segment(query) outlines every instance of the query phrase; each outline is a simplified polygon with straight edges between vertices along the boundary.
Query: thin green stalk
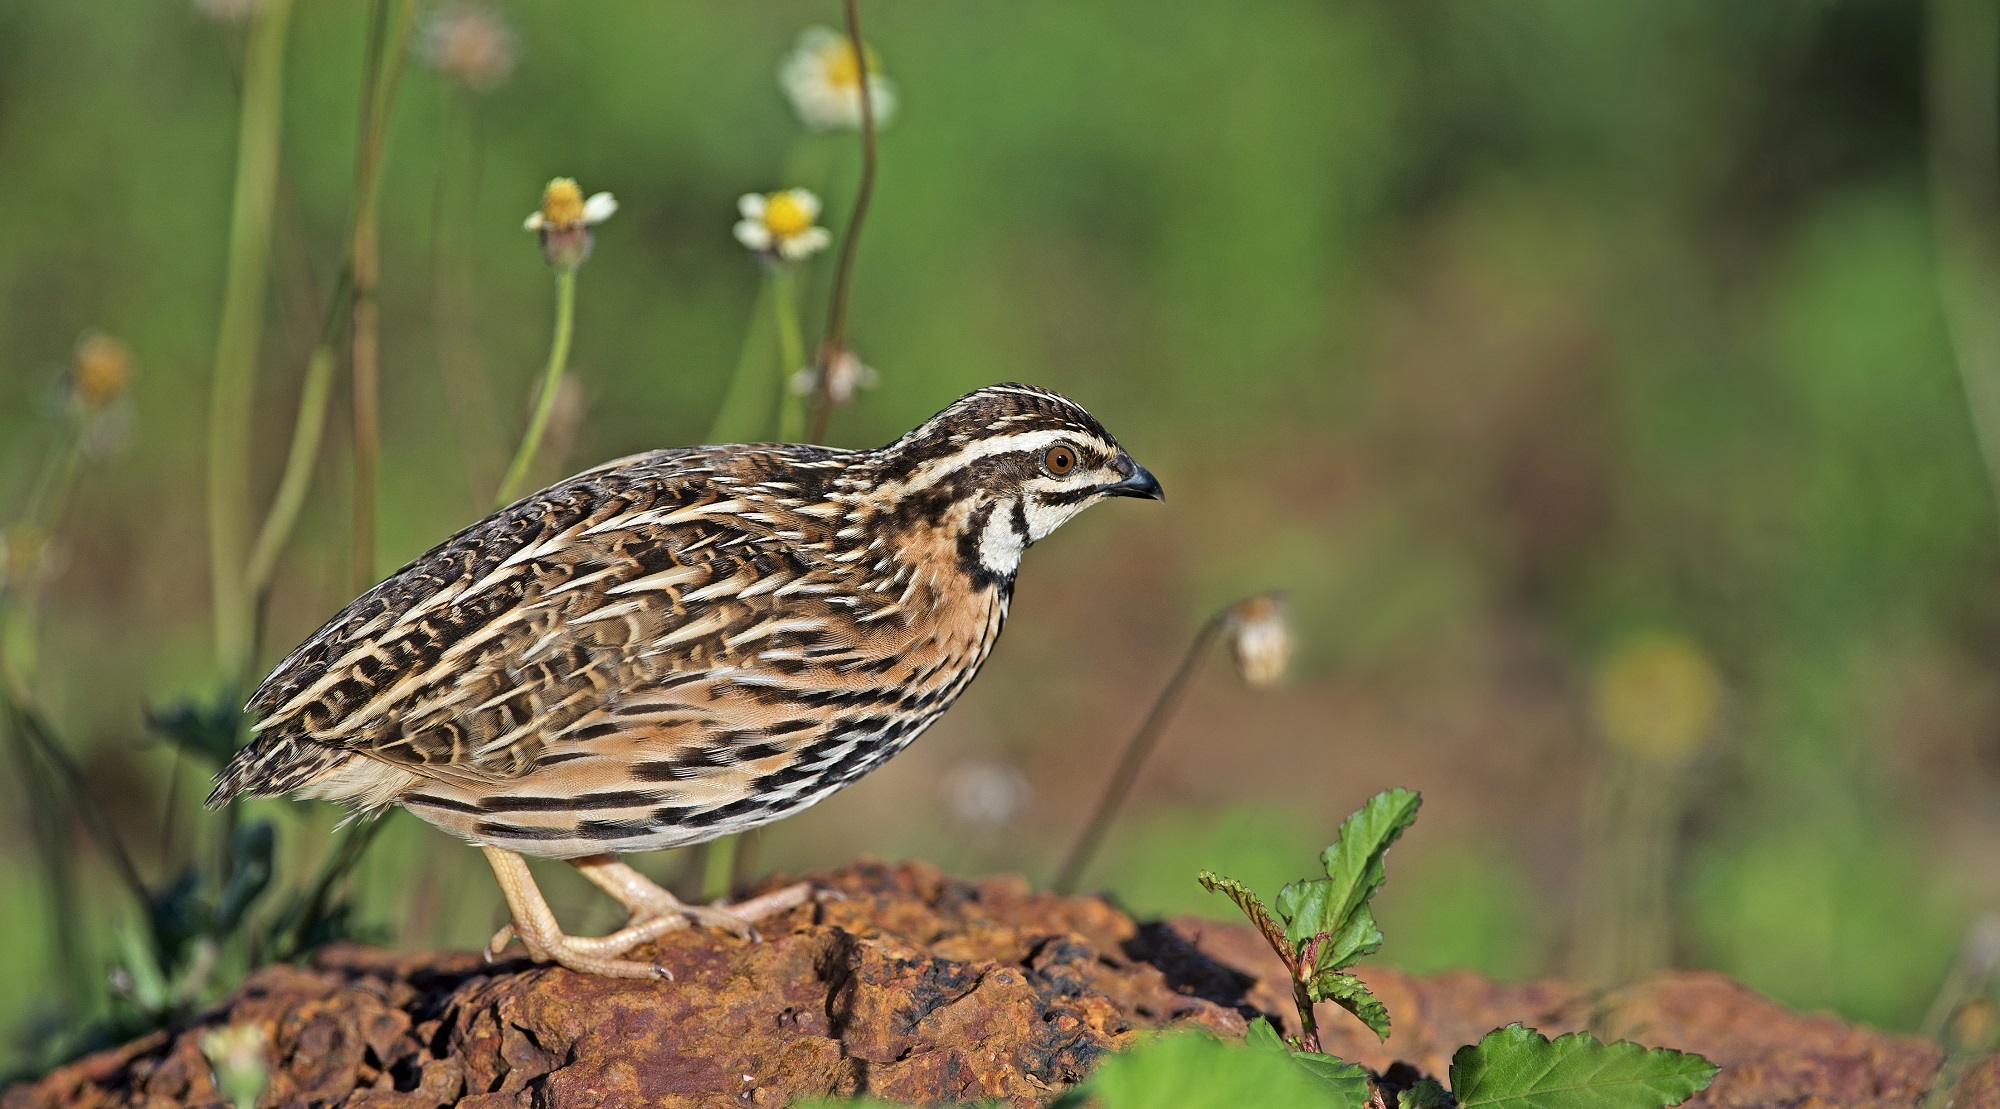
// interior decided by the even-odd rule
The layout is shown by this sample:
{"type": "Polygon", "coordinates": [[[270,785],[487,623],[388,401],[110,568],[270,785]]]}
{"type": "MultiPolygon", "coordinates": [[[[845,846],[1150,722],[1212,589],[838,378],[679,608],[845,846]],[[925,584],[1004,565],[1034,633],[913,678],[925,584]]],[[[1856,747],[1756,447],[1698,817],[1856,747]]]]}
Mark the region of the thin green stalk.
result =
{"type": "Polygon", "coordinates": [[[566,364],[573,326],[576,272],[574,267],[556,272],[557,297],[555,326],[549,359],[542,379],[536,405],[525,434],[496,496],[495,508],[503,508],[514,500],[539,449],[566,364]]]}
{"type": "Polygon", "coordinates": [[[288,934],[280,939],[284,945],[277,954],[280,959],[290,959],[304,954],[314,928],[323,920],[334,889],[356,866],[387,823],[386,816],[353,821],[345,827],[335,848],[323,861],[320,871],[302,903],[297,919],[289,922],[288,934]]]}
{"type": "Polygon", "coordinates": [[[85,788],[81,770],[48,726],[33,703],[23,699],[18,690],[9,690],[6,698],[10,725],[22,734],[55,771],[70,795],[71,802],[86,832],[111,864],[128,891],[143,911],[150,904],[150,895],[135,865],[106,815],[85,788]]]}
{"type": "Polygon", "coordinates": [[[701,891],[701,899],[708,902],[724,900],[730,895],[732,881],[736,867],[735,860],[741,847],[742,834],[736,834],[705,843],[704,866],[701,891]]]}
{"type": "Polygon", "coordinates": [[[1992,495],[2000,499],[2000,180],[2000,11],[1990,0],[1932,0],[1928,14],[1927,76],[1930,177],[1940,299],[1947,330],[1992,495]]]}
{"type": "Polygon", "coordinates": [[[760,283],[730,383],[709,432],[709,443],[728,443],[754,441],[764,438],[771,406],[767,393],[769,375],[760,370],[772,356],[769,346],[773,332],[762,323],[774,300],[773,276],[767,269],[760,283]]]}
{"type": "Polygon", "coordinates": [[[817,443],[825,439],[833,405],[830,370],[834,360],[846,347],[846,325],[855,258],[862,227],[869,210],[877,172],[877,136],[868,79],[867,56],[859,24],[857,0],[844,0],[846,28],[859,72],[858,91],[861,121],[862,162],[861,175],[852,213],[845,230],[830,299],[828,324],[816,356],[817,381],[812,406],[810,440],[817,443]]]}
{"type": "Polygon", "coordinates": [[[34,839],[35,855],[44,883],[51,943],[65,982],[65,996],[74,1001],[94,995],[98,984],[82,950],[82,930],[76,886],[74,856],[67,817],[57,800],[58,790],[36,758],[24,729],[13,724],[11,711],[4,722],[20,794],[19,802],[27,811],[34,839]]]}
{"type": "Polygon", "coordinates": [[[413,0],[401,1],[395,29],[392,33],[388,0],[372,0],[370,8],[370,38],[364,70],[363,96],[356,163],[357,205],[349,256],[353,282],[352,333],[350,341],[354,475],[351,573],[357,593],[374,584],[380,444],[379,360],[379,309],[376,297],[380,260],[378,189],[390,109],[415,8],[413,0]]]}
{"type": "Polygon", "coordinates": [[[249,529],[250,464],[255,368],[264,309],[281,126],[284,57],[291,0],[266,0],[254,15],[247,42],[227,270],[212,385],[208,458],[208,485],[212,605],[218,660],[224,675],[240,675],[248,662],[249,602],[241,578],[249,529]]]}
{"type": "Polygon", "coordinates": [[[307,496],[323,436],[333,381],[336,359],[333,345],[323,342],[315,346],[308,362],[286,464],[274,499],[255,544],[245,572],[246,591],[255,603],[270,583],[278,559],[294,527],[307,496]]]}
{"type": "Polygon", "coordinates": [[[1191,683],[1201,659],[1226,624],[1232,606],[1217,613],[1201,626],[1181,661],[1137,731],[1128,742],[1109,782],[1101,795],[1090,820],[1069,851],[1052,888],[1062,894],[1072,893],[1104,840],[1146,760],[1158,742],[1191,683]]]}
{"type": "Polygon", "coordinates": [[[780,353],[778,438],[779,442],[798,442],[805,428],[805,400],[792,386],[792,377],[806,365],[797,301],[798,276],[796,266],[782,264],[771,274],[770,283],[780,353]]]}

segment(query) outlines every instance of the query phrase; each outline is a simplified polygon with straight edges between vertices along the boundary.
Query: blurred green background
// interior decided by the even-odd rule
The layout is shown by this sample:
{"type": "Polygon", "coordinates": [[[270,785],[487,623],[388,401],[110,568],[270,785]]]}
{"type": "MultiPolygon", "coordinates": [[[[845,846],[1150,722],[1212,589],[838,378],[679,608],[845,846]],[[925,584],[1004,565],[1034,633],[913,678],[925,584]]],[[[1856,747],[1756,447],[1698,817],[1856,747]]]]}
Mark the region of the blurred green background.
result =
{"type": "MultiPolygon", "coordinates": [[[[1665,964],[1721,968],[1786,1001],[1916,1030],[1975,920],[2000,905],[2000,560],[1996,516],[1942,301],[1926,119],[1925,8],[1891,0],[1181,4],[891,0],[864,7],[866,33],[899,93],[854,287],[853,343],[882,380],[832,421],[836,445],[884,443],[969,388],[1014,379],[1060,388],[1095,411],[1170,492],[1166,506],[1113,503],[1072,524],[1027,559],[1009,631],[980,681],[924,740],[877,775],[762,836],[759,867],[796,872],[869,853],[1049,879],[1123,742],[1203,618],[1238,595],[1284,586],[1301,651],[1285,688],[1248,690],[1219,655],[1204,671],[1087,882],[1146,912],[1234,913],[1193,882],[1204,865],[1268,887],[1305,873],[1345,812],[1389,784],[1422,789],[1425,817],[1395,852],[1380,910],[1389,963],[1615,979],[1665,964]]],[[[382,217],[383,490],[378,564],[392,568],[481,514],[522,427],[552,320],[551,277],[522,221],[558,173],[620,200],[580,278],[572,373],[537,480],[707,434],[743,344],[760,273],[730,233],[739,194],[805,183],[824,193],[838,234],[858,166],[853,132],[805,135],[774,76],[803,27],[839,22],[835,3],[511,2],[488,9],[512,28],[512,73],[473,93],[414,59],[394,107],[382,217]]],[[[213,835],[202,769],[147,736],[145,709],[215,691],[204,499],[204,440],[230,215],[243,27],[172,0],[0,4],[0,505],[15,513],[63,429],[62,377],[79,334],[98,328],[129,345],[137,365],[122,445],[85,462],[46,575],[39,694],[148,879],[164,881],[213,835]]],[[[290,33],[271,300],[257,372],[257,511],[275,486],[352,196],[364,5],[298,0],[290,33]]],[[[504,916],[480,857],[399,812],[356,877],[360,918],[404,946],[479,944],[504,916]]],[[[259,674],[350,598],[348,412],[342,378],[313,492],[265,613],[259,674]]],[[[0,1019],[17,1029],[53,1004],[51,924],[23,798],[0,812],[0,979],[0,1019]]],[[[317,804],[256,802],[278,824],[282,880],[325,854],[336,814],[317,804]]],[[[104,950],[126,903],[86,849],[84,920],[104,950]]],[[[579,930],[615,923],[610,902],[551,872],[558,911],[579,930]]],[[[808,342],[821,325],[831,253],[806,263],[808,342]]]]}

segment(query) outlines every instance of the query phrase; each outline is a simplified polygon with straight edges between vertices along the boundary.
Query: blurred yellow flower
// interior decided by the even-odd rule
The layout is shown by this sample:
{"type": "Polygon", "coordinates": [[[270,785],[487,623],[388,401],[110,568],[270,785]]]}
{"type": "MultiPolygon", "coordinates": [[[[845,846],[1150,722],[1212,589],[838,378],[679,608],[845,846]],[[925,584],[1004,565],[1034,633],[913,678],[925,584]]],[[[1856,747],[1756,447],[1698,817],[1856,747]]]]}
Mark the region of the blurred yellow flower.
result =
{"type": "MultiPolygon", "coordinates": [[[[796,47],[785,58],[780,69],[780,83],[802,123],[812,130],[857,129],[861,126],[861,67],[848,37],[827,27],[811,27],[802,33],[796,47]]],[[[893,83],[881,74],[879,60],[869,48],[867,58],[869,108],[876,128],[884,127],[896,113],[897,97],[893,83]]]]}
{"type": "Polygon", "coordinates": [[[1693,755],[1708,740],[1718,721],[1722,703],[1722,679],[1706,653],[1689,637],[1665,632],[1631,639],[1615,649],[1602,661],[1594,677],[1591,699],[1592,719],[1602,737],[1613,748],[1645,758],[1678,763],[1693,755]]]}
{"type": "Polygon", "coordinates": [[[826,248],[831,242],[831,234],[815,222],[821,209],[820,201],[811,191],[801,188],[794,188],[768,194],[746,194],[739,199],[740,221],[733,226],[736,239],[746,247],[772,259],[795,262],[826,248]]]}
{"type": "Polygon", "coordinates": [[[1281,596],[1277,594],[1267,594],[1243,600],[1232,606],[1225,619],[1225,629],[1236,668],[1244,681],[1254,687],[1266,688],[1276,685],[1285,675],[1293,650],[1293,642],[1281,596]]]}
{"type": "Polygon", "coordinates": [[[539,233],[545,256],[551,266],[561,270],[575,269],[589,255],[593,242],[590,228],[606,220],[617,211],[618,204],[609,192],[599,192],[586,199],[575,180],[557,177],[546,185],[540,208],[525,219],[524,228],[539,233]]]}
{"type": "Polygon", "coordinates": [[[128,348],[116,338],[96,332],[88,332],[79,340],[73,355],[69,378],[69,385],[72,402],[80,411],[89,414],[101,412],[122,399],[129,387],[135,363],[128,348]]]}
{"type": "Polygon", "coordinates": [[[441,7],[428,17],[421,46],[423,56],[434,69],[476,91],[486,91],[504,82],[512,74],[517,54],[517,43],[514,33],[497,11],[483,4],[458,2],[441,7]]]}

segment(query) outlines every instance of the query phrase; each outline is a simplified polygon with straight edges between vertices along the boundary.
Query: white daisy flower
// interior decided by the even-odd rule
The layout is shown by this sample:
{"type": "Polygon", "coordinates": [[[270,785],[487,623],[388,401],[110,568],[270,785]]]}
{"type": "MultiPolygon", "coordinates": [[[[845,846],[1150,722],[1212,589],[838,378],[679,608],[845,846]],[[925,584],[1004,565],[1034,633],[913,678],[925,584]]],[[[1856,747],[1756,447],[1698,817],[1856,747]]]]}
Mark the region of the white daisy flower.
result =
{"type": "Polygon", "coordinates": [[[816,195],[802,187],[766,194],[747,193],[739,199],[740,221],[734,225],[734,237],[746,247],[771,260],[796,262],[824,249],[831,243],[831,233],[815,224],[822,205],[816,195]]]}
{"type": "MultiPolygon", "coordinates": [[[[802,123],[814,130],[857,129],[862,125],[860,87],[861,67],[848,37],[827,27],[811,27],[802,33],[796,47],[785,57],[779,72],[780,84],[802,123]]],[[[894,84],[881,74],[879,61],[871,49],[865,51],[867,58],[869,106],[875,128],[886,126],[895,113],[897,98],[894,84]]]]}
{"type": "Polygon", "coordinates": [[[599,192],[586,199],[574,179],[556,178],[546,186],[540,208],[524,220],[524,229],[538,232],[548,264],[559,269],[573,269],[587,257],[593,244],[590,228],[605,221],[616,212],[618,204],[609,192],[599,192]]]}

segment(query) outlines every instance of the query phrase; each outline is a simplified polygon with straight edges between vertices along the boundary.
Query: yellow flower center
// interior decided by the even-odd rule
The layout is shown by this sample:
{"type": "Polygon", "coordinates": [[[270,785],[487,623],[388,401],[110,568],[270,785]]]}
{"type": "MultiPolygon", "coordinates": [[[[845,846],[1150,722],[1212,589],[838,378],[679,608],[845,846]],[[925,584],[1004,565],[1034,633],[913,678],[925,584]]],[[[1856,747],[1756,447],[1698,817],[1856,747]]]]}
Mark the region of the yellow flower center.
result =
{"type": "Polygon", "coordinates": [[[540,212],[544,224],[561,227],[582,224],[584,216],[584,196],[574,179],[558,178],[551,181],[545,189],[540,212]]]}
{"type": "Polygon", "coordinates": [[[829,85],[842,90],[859,89],[861,69],[851,43],[846,40],[842,40],[829,46],[823,53],[824,76],[829,85]]]}
{"type": "Polygon", "coordinates": [[[768,196],[762,220],[764,226],[775,238],[786,239],[799,235],[813,226],[814,218],[807,208],[790,192],[781,192],[768,196]]]}

